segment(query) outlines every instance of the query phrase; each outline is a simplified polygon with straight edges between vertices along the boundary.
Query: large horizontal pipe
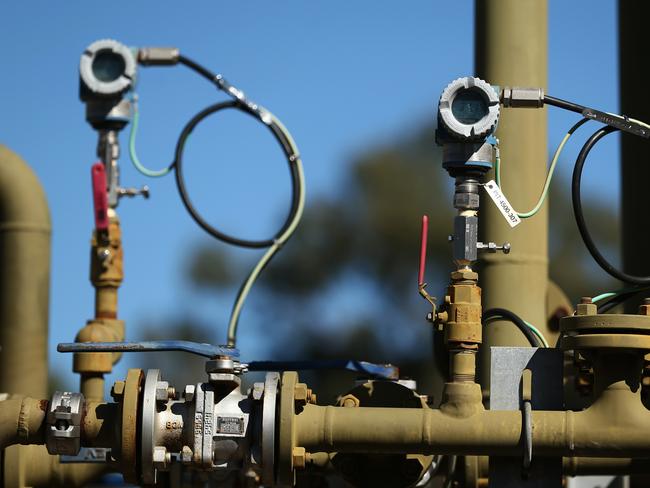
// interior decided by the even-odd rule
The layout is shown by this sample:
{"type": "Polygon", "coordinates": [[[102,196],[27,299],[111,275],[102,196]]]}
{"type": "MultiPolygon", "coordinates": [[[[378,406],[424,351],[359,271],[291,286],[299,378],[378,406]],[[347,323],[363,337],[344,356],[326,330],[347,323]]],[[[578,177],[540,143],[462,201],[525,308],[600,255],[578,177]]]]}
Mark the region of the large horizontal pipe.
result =
{"type": "MultiPolygon", "coordinates": [[[[303,411],[296,416],[296,446],[304,447],[308,452],[356,452],[479,455],[521,456],[523,452],[522,414],[518,411],[491,411],[481,410],[469,417],[460,418],[435,409],[358,408],[306,405],[303,411]]],[[[622,406],[615,398],[604,399],[583,412],[563,411],[532,411],[532,434],[533,456],[637,457],[650,457],[650,413],[638,402],[640,408],[628,408],[615,414],[617,405],[622,406]]]]}

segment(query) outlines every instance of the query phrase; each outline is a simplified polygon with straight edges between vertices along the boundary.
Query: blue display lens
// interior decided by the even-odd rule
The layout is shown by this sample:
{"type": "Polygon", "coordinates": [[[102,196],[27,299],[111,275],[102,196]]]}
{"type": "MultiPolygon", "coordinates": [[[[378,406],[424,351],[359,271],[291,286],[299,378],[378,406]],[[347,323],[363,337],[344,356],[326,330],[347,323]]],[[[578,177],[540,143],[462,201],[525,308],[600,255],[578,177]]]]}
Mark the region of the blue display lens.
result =
{"type": "Polygon", "coordinates": [[[484,97],[478,90],[472,89],[464,89],[457,94],[452,103],[451,110],[454,117],[461,123],[469,125],[475,124],[483,118],[488,115],[489,111],[488,106],[484,97]]]}
{"type": "Polygon", "coordinates": [[[125,61],[121,55],[117,54],[110,50],[103,50],[97,53],[92,63],[92,72],[97,79],[102,82],[111,82],[116,80],[124,73],[126,66],[125,61]]]}

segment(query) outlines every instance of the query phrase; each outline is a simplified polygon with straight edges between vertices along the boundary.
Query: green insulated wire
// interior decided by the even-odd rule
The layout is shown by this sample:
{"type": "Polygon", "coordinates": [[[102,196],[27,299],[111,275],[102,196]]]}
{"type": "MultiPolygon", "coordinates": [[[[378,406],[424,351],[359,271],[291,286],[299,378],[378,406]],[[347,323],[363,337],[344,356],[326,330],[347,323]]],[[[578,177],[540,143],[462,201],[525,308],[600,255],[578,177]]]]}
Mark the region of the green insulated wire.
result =
{"type": "Polygon", "coordinates": [[[527,321],[524,321],[525,323],[541,341],[544,345],[544,347],[548,348],[549,346],[548,342],[547,341],[542,332],[533,325],[527,321]]]}
{"type": "Polygon", "coordinates": [[[172,170],[172,165],[159,170],[151,170],[145,167],[140,161],[137,155],[136,146],[136,140],[139,122],[138,96],[134,92],[131,98],[132,115],[131,126],[129,137],[129,152],[130,158],[135,168],[141,173],[149,177],[161,177],[166,175],[172,170]]]}
{"type": "MultiPolygon", "coordinates": [[[[525,324],[539,339],[544,346],[545,347],[549,347],[549,344],[542,332],[532,324],[530,322],[523,320],[525,324]]],[[[495,321],[500,319],[500,317],[494,316],[487,320],[490,321],[495,321]]]]}
{"type": "MultiPolygon", "coordinates": [[[[548,194],[549,189],[561,152],[575,130],[589,120],[587,119],[582,119],[577,123],[567,132],[557,148],[552,158],[543,188],[536,205],[529,212],[519,212],[513,209],[520,218],[525,219],[532,217],[539,212],[548,194]]],[[[495,177],[497,186],[503,190],[501,183],[501,163],[498,150],[495,160],[495,177]]]]}
{"type": "Polygon", "coordinates": [[[236,344],[237,327],[242,308],[247,297],[252,287],[260,273],[274,256],[293,234],[303,214],[305,199],[305,182],[302,164],[296,144],[289,132],[284,126],[274,115],[266,111],[264,115],[270,118],[269,125],[275,125],[285,137],[287,142],[290,147],[292,152],[297,157],[290,163],[296,165],[298,176],[298,186],[299,196],[298,207],[293,219],[283,234],[279,236],[263,255],[248,276],[239,291],[231,313],[228,328],[227,337],[228,345],[233,346],[236,344]]]}
{"type": "Polygon", "coordinates": [[[603,293],[592,298],[592,302],[597,302],[606,299],[614,297],[625,293],[636,292],[640,292],[646,290],[650,287],[629,287],[610,292],[603,293]]]}

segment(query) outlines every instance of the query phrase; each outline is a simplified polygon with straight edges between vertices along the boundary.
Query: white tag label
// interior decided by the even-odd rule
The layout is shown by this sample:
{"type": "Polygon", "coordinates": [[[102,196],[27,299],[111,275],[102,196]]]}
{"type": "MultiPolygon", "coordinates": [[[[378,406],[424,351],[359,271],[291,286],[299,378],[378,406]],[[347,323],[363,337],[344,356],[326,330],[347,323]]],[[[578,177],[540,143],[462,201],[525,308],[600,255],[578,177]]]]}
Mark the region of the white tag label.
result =
{"type": "Polygon", "coordinates": [[[513,228],[522,222],[520,218],[515,212],[505,196],[501,191],[499,187],[494,180],[491,180],[484,185],[486,191],[504,217],[508,224],[513,228]]]}

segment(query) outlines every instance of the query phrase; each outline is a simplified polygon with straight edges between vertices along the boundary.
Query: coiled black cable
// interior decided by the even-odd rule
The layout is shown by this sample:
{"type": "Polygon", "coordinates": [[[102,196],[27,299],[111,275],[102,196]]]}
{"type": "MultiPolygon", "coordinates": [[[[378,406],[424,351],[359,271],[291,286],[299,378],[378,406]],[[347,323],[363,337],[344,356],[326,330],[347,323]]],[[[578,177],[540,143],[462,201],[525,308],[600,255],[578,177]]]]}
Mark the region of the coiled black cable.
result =
{"type": "MultiPolygon", "coordinates": [[[[295,217],[299,207],[299,178],[297,165],[293,164],[297,156],[282,129],[272,121],[264,122],[280,145],[289,163],[292,185],[292,197],[290,211],[281,229],[271,239],[257,240],[241,239],[220,231],[206,221],[195,208],[188,194],[183,171],[183,154],[186,142],[188,137],[200,122],[209,116],[224,109],[236,109],[248,114],[259,120],[261,119],[260,113],[253,110],[250,105],[240,100],[235,100],[214,104],[200,111],[185,125],[178,139],[176,146],[174,164],[176,182],[180,197],[185,207],[192,218],[202,229],[215,238],[233,245],[249,248],[263,248],[270,247],[288,229],[295,217]]],[[[180,55],[178,61],[223,89],[219,84],[220,77],[187,57],[180,55]]]]}
{"type": "Polygon", "coordinates": [[[195,115],[184,127],[177,142],[174,163],[176,182],[182,202],[192,218],[202,229],[215,238],[237,246],[251,248],[268,248],[250,272],[237,293],[228,324],[227,341],[228,346],[235,347],[238,324],[243,305],[254,283],[261,272],[293,234],[301,218],[304,209],[305,193],[305,185],[301,159],[296,145],[288,131],[279,120],[270,112],[247,99],[242,91],[231,85],[220,75],[215,74],[187,57],[180,55],[178,62],[193,70],[233,98],[230,102],[217,103],[206,108],[195,115]],[[292,182],[292,199],[289,214],[281,229],[271,239],[261,240],[250,240],[233,237],[218,230],[207,222],[194,207],[188,195],[183,174],[183,153],[187,139],[197,125],[207,117],[223,109],[235,109],[240,110],[254,117],[268,127],[280,145],[289,164],[292,182]]]}
{"type": "Polygon", "coordinates": [[[583,169],[588,155],[597,142],[607,135],[620,129],[609,126],[606,126],[599,129],[593,133],[583,146],[576,160],[573,173],[572,182],[572,201],[574,214],[577,226],[584,243],[592,257],[602,269],[613,277],[628,284],[645,286],[650,285],[650,277],[646,276],[634,276],[618,269],[609,262],[599,251],[587,227],[582,208],[581,199],[581,181],[583,169]]]}
{"type": "Polygon", "coordinates": [[[486,323],[489,319],[498,318],[504,319],[514,324],[524,335],[532,347],[538,347],[542,348],[546,346],[542,342],[526,324],[524,320],[512,311],[502,308],[492,308],[483,312],[482,319],[486,323]]]}
{"type": "Polygon", "coordinates": [[[184,127],[177,141],[174,166],[177,187],[182,201],[190,215],[200,227],[212,236],[220,240],[237,246],[251,248],[263,248],[271,246],[279,236],[283,234],[290,225],[298,210],[299,200],[299,194],[298,190],[299,180],[297,166],[291,163],[293,152],[290,147],[278,134],[272,126],[268,126],[282,148],[284,153],[288,160],[291,174],[292,190],[291,207],[288,216],[283,225],[273,238],[262,240],[250,240],[234,237],[220,231],[206,221],[195,208],[187,192],[183,169],[183,154],[186,142],[188,137],[199,123],[209,116],[224,109],[236,109],[258,118],[246,106],[237,101],[229,101],[214,104],[197,113],[184,127]]]}

